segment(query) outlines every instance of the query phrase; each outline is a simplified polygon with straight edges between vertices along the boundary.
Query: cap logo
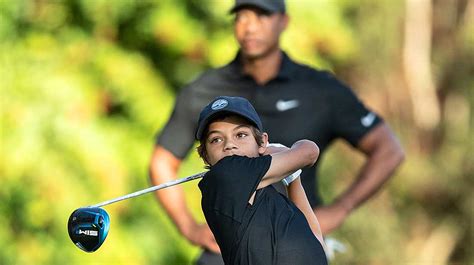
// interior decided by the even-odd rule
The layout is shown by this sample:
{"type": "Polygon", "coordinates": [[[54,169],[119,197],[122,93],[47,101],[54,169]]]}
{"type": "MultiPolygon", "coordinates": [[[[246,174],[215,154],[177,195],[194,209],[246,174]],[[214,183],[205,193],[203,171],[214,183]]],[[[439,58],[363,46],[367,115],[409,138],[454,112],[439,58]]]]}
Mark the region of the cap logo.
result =
{"type": "Polygon", "coordinates": [[[228,104],[228,101],[224,99],[219,99],[217,100],[212,104],[211,109],[213,110],[217,110],[225,108],[228,104]]]}

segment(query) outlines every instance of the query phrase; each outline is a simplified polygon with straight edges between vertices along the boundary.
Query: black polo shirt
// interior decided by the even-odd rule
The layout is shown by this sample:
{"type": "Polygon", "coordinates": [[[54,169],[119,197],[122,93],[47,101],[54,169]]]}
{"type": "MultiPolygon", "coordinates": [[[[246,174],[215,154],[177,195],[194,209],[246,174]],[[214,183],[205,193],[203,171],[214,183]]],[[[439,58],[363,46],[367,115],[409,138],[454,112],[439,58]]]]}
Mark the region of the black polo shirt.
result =
{"type": "Polygon", "coordinates": [[[304,215],[293,203],[271,186],[258,190],[252,206],[248,201],[272,163],[270,155],[254,158],[250,158],[242,156],[230,156],[222,159],[212,167],[199,183],[202,194],[201,205],[207,221],[220,247],[225,264],[253,264],[296,265],[327,264],[325,253],[321,245],[312,232],[304,215]]]}
{"type": "MultiPolygon", "coordinates": [[[[194,134],[201,109],[216,97],[220,95],[245,97],[251,102],[260,116],[265,130],[269,134],[270,142],[276,142],[291,146],[296,140],[307,139],[314,141],[320,148],[321,156],[333,140],[341,137],[355,147],[361,138],[381,121],[377,114],[373,113],[363,105],[349,88],[337,80],[329,72],[320,71],[294,62],[283,52],[283,59],[277,76],[263,85],[258,85],[252,77],[243,73],[240,62],[239,55],[230,63],[223,67],[207,71],[194,81],[182,89],[176,100],[175,106],[170,119],[157,138],[156,143],[170,151],[179,158],[184,158],[193,146],[194,140],[194,134]]],[[[313,207],[321,204],[316,178],[318,163],[312,167],[302,170],[301,179],[310,203],[313,207]]]]}

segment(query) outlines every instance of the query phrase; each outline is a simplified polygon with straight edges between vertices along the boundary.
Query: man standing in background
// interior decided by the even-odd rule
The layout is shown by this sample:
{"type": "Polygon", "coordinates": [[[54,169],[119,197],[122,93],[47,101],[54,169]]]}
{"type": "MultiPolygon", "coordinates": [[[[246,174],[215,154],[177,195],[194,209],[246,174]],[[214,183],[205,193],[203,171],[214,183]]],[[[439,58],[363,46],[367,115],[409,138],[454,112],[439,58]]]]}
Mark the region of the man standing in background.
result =
{"type": "MultiPolygon", "coordinates": [[[[319,71],[292,61],[280,48],[279,42],[281,34],[286,28],[289,20],[283,0],[237,0],[231,11],[235,16],[234,33],[240,48],[236,58],[226,66],[207,71],[183,89],[178,96],[171,117],[157,138],[150,164],[150,178],[154,185],[176,179],[181,162],[193,146],[196,126],[196,118],[203,106],[219,95],[246,97],[251,102],[260,115],[264,126],[271,136],[270,142],[274,142],[289,145],[299,139],[305,138],[316,142],[320,148],[321,156],[335,139],[341,138],[366,155],[366,160],[352,184],[330,204],[323,205],[318,191],[317,172],[318,164],[304,170],[301,179],[311,205],[316,211],[323,233],[327,234],[341,226],[351,212],[375,194],[390,177],[403,160],[404,153],[396,138],[386,123],[375,113],[366,108],[357,98],[350,89],[327,72],[319,71]]],[[[197,264],[223,264],[222,258],[218,255],[219,249],[207,224],[198,224],[188,209],[182,187],[177,187],[156,191],[156,196],[182,235],[194,244],[206,249],[197,264]]]]}

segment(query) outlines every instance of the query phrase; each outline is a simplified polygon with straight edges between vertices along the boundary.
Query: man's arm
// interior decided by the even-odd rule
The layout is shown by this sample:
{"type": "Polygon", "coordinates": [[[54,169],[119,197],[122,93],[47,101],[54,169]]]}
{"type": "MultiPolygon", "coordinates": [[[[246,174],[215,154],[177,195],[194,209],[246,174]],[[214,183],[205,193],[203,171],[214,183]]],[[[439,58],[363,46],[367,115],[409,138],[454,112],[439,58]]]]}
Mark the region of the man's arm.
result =
{"type": "MultiPolygon", "coordinates": [[[[160,190],[155,192],[156,197],[171,218],[182,235],[186,237],[190,242],[196,245],[201,246],[214,252],[220,252],[219,248],[212,233],[207,224],[198,224],[190,213],[186,203],[184,192],[181,186],[178,185],[170,188],[160,190]]],[[[170,152],[161,146],[157,145],[154,150],[150,163],[150,179],[153,185],[156,185],[176,179],[181,160],[177,158],[170,152]]]]}
{"type": "Polygon", "coordinates": [[[340,226],[351,212],[375,194],[391,176],[404,159],[404,151],[393,133],[385,123],[380,123],[360,140],[357,147],[367,156],[366,162],[361,169],[355,181],[350,185],[348,189],[344,192],[331,205],[316,208],[315,212],[320,223],[323,234],[328,234],[340,226]]]}

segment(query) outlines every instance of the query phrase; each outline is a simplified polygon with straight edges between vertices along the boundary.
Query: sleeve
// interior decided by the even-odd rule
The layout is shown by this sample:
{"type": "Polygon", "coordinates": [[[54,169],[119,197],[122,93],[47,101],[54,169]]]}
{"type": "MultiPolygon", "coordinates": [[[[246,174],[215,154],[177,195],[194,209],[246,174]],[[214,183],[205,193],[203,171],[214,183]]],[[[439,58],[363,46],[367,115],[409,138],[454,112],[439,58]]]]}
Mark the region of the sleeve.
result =
{"type": "Polygon", "coordinates": [[[379,124],[383,120],[377,114],[366,107],[349,88],[335,79],[333,79],[334,83],[331,87],[330,95],[328,99],[332,107],[331,110],[331,122],[333,134],[348,141],[351,145],[356,146],[363,136],[379,124]]]}
{"type": "Polygon", "coordinates": [[[244,213],[251,195],[255,192],[259,183],[270,167],[271,161],[271,156],[267,155],[255,158],[251,158],[240,156],[231,156],[221,159],[218,163],[214,165],[205,177],[205,187],[201,187],[203,194],[203,200],[205,196],[209,207],[235,220],[240,221],[244,213]]]}
{"type": "Polygon", "coordinates": [[[183,159],[191,149],[194,143],[194,134],[196,119],[193,111],[190,106],[189,101],[191,100],[190,89],[192,87],[185,87],[177,97],[171,116],[162,130],[157,136],[155,144],[162,146],[179,158],[183,159]]]}

